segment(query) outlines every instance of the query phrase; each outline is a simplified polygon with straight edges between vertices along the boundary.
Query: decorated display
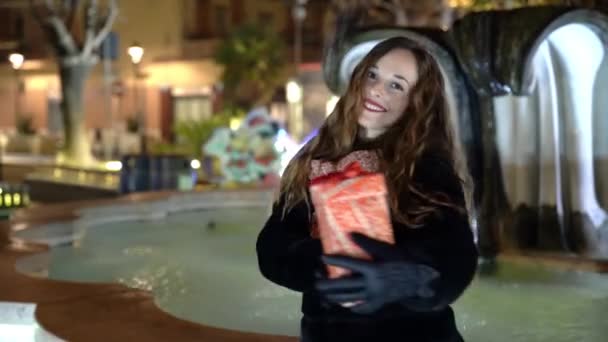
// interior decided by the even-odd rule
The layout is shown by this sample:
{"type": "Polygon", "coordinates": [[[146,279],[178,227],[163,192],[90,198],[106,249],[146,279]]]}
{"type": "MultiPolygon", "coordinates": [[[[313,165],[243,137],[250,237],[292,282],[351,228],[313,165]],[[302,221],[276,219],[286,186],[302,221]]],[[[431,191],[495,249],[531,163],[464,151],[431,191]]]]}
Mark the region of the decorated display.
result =
{"type": "Polygon", "coordinates": [[[282,168],[281,158],[287,144],[282,136],[281,144],[277,144],[277,139],[281,130],[277,122],[273,121],[266,108],[257,108],[248,113],[238,129],[222,128],[216,129],[208,142],[204,146],[204,154],[218,158],[220,163],[223,182],[234,183],[261,183],[272,185],[278,181],[278,176],[282,168]]]}

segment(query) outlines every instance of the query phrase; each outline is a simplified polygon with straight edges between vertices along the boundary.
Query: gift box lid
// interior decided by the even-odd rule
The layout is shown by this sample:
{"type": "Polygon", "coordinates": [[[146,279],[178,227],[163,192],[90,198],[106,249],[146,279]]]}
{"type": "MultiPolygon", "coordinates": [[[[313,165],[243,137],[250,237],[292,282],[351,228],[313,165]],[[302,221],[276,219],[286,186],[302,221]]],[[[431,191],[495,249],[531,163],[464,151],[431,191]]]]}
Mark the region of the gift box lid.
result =
{"type": "Polygon", "coordinates": [[[317,199],[323,202],[347,201],[367,197],[386,196],[387,191],[384,175],[377,173],[354,177],[339,181],[328,180],[327,182],[320,182],[312,185],[310,189],[313,200],[317,199]]]}
{"type": "Polygon", "coordinates": [[[377,172],[379,169],[379,163],[377,155],[373,151],[365,150],[361,150],[357,151],[354,151],[348,154],[336,162],[320,160],[315,159],[311,161],[309,180],[311,180],[337,172],[342,172],[354,162],[356,162],[360,165],[361,169],[370,172],[377,172]]]}

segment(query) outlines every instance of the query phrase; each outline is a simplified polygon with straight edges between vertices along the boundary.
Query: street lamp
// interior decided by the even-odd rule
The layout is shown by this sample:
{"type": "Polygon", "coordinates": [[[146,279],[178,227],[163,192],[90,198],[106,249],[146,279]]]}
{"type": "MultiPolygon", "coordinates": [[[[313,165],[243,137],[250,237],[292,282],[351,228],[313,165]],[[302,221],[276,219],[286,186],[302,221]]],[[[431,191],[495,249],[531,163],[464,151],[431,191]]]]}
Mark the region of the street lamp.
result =
{"type": "Polygon", "coordinates": [[[131,58],[131,60],[134,65],[138,65],[141,61],[143,59],[144,51],[143,47],[142,47],[136,42],[135,42],[130,46],[127,51],[128,53],[131,58]]]}
{"type": "Polygon", "coordinates": [[[296,80],[291,80],[287,83],[286,88],[286,97],[288,102],[291,103],[296,103],[301,101],[302,97],[302,88],[296,80]]]}
{"type": "Polygon", "coordinates": [[[298,75],[302,57],[302,24],[307,14],[306,8],[306,4],[308,0],[294,0],[294,6],[292,9],[292,15],[294,22],[295,26],[294,35],[294,62],[296,70],[296,75],[298,75]]]}
{"type": "Polygon", "coordinates": [[[11,53],[8,58],[14,70],[20,70],[25,60],[24,55],[19,53],[11,53]]]}
{"type": "Polygon", "coordinates": [[[20,106],[21,99],[22,87],[20,76],[20,71],[25,61],[25,58],[23,54],[16,52],[9,55],[8,59],[14,71],[15,77],[15,86],[14,109],[15,123],[16,127],[19,123],[21,107],[20,106]]]}
{"type": "Polygon", "coordinates": [[[131,59],[132,64],[133,68],[133,86],[134,108],[138,116],[139,126],[140,140],[141,138],[140,145],[141,153],[144,154],[147,152],[145,128],[145,116],[141,107],[139,92],[138,87],[138,80],[141,78],[140,65],[144,55],[144,48],[140,46],[136,41],[130,46],[128,47],[127,52],[131,59]]]}
{"type": "Polygon", "coordinates": [[[289,107],[288,122],[288,127],[291,135],[299,141],[302,137],[303,129],[303,103],[302,105],[303,91],[302,87],[297,80],[293,79],[286,84],[286,96],[289,107]]]}
{"type": "Polygon", "coordinates": [[[292,16],[294,23],[294,48],[293,46],[294,56],[295,79],[290,80],[286,86],[286,94],[289,107],[288,114],[288,126],[290,133],[298,140],[302,138],[303,126],[302,86],[299,84],[298,79],[300,71],[300,66],[302,59],[302,26],[307,14],[306,5],[309,0],[293,0],[292,16]]]}

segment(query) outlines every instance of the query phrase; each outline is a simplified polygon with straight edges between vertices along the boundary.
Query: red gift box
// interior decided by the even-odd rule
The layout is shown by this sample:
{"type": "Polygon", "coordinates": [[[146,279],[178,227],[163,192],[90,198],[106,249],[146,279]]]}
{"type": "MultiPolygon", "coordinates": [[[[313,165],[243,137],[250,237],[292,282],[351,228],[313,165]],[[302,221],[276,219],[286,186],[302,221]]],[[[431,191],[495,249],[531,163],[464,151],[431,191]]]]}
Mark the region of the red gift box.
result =
{"type": "MultiPolygon", "coordinates": [[[[390,243],[394,243],[393,231],[390,220],[389,208],[386,200],[387,192],[384,176],[380,173],[374,173],[363,170],[358,162],[354,161],[341,171],[333,172],[313,179],[310,184],[311,199],[315,208],[318,230],[325,254],[332,254],[345,255],[363,259],[370,259],[369,255],[351,240],[350,234],[354,232],[361,233],[375,239],[390,243]]],[[[330,278],[335,278],[350,274],[350,270],[334,266],[328,265],[328,274],[330,278]]]]}

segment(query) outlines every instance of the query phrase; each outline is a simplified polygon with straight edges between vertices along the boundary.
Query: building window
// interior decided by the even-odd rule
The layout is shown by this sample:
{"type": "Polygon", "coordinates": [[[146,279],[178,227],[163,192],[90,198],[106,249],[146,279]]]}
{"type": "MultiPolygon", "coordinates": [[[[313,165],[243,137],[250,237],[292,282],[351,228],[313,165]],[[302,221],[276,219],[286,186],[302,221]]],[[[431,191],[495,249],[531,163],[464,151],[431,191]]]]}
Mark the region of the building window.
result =
{"type": "Polygon", "coordinates": [[[199,7],[199,2],[194,0],[188,0],[184,2],[183,12],[184,11],[183,31],[185,38],[196,38],[200,33],[200,28],[198,15],[199,7]]]}
{"type": "Polygon", "coordinates": [[[175,120],[176,122],[191,121],[201,121],[209,119],[212,114],[212,106],[210,97],[202,95],[200,96],[180,96],[174,97],[174,106],[175,120]]]}
{"type": "Polygon", "coordinates": [[[206,39],[211,38],[216,35],[215,30],[216,19],[213,17],[215,14],[213,4],[208,0],[184,0],[183,11],[184,11],[183,30],[184,37],[187,39],[206,39]]]}
{"type": "Polygon", "coordinates": [[[0,40],[4,42],[11,41],[21,41],[24,37],[24,20],[23,13],[17,9],[9,8],[0,8],[0,22],[4,25],[0,25],[0,40]]]}
{"type": "Polygon", "coordinates": [[[214,19],[215,27],[214,27],[216,35],[224,36],[228,34],[229,28],[229,11],[227,6],[221,6],[219,5],[214,7],[214,19]]]}
{"type": "MultiPolygon", "coordinates": [[[[211,97],[204,95],[188,95],[184,96],[173,96],[174,110],[174,125],[178,125],[181,123],[201,122],[210,119],[212,115],[212,106],[211,97]]],[[[186,137],[180,135],[181,132],[177,132],[175,137],[177,142],[181,143],[185,142],[186,137]]]]}

